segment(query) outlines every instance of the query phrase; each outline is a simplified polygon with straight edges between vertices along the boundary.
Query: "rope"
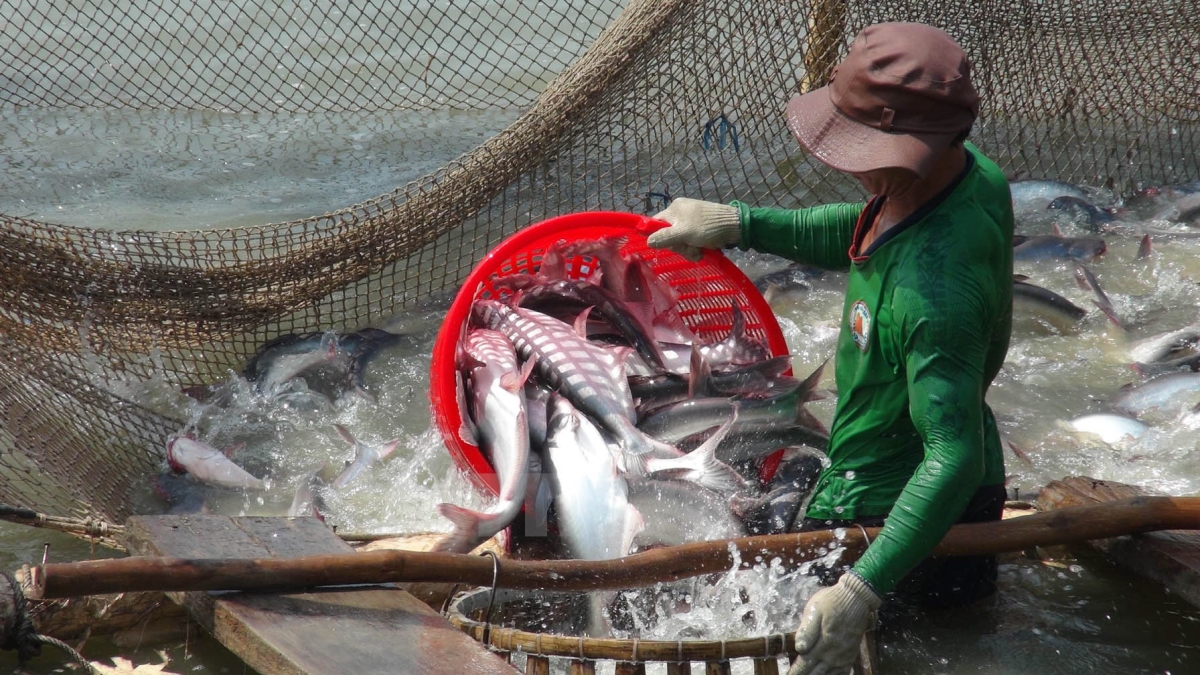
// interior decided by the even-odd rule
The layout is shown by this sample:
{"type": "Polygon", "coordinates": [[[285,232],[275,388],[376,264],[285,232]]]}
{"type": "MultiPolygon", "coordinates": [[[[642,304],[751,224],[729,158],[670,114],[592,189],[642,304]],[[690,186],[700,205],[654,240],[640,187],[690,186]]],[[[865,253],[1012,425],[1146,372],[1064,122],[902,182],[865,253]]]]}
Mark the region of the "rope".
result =
{"type": "Polygon", "coordinates": [[[33,634],[32,639],[39,643],[50,645],[56,647],[65,652],[77,663],[94,675],[102,675],[99,670],[95,667],[77,651],[65,642],[49,636],[40,634],[33,634]]]}
{"type": "Polygon", "coordinates": [[[479,555],[483,556],[486,555],[492,557],[493,569],[493,578],[489,596],[488,606],[484,618],[484,625],[482,643],[486,646],[490,646],[489,641],[491,629],[491,617],[498,579],[499,567],[499,563],[498,556],[492,550],[486,550],[479,555]]]}
{"type": "Polygon", "coordinates": [[[63,651],[73,660],[86,669],[89,673],[100,674],[89,661],[68,644],[55,638],[37,633],[28,609],[28,604],[21,586],[12,574],[0,569],[0,574],[7,582],[11,591],[13,615],[12,626],[0,647],[7,650],[16,649],[20,665],[41,654],[41,644],[51,645],[63,651]]]}

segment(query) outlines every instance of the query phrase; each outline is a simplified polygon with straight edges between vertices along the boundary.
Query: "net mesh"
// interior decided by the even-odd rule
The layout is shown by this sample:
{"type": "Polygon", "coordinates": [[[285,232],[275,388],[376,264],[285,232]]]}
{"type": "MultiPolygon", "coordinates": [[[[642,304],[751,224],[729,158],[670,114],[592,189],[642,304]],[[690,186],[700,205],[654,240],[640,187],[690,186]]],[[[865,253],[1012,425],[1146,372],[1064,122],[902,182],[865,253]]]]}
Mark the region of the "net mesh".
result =
{"type": "Polygon", "coordinates": [[[1145,183],[1196,179],[1200,19],[1189,2],[1135,3],[1109,0],[985,1],[701,0],[442,0],[434,2],[355,0],[351,2],[0,0],[0,96],[6,109],[20,111],[175,110],[267,115],[395,112],[399,133],[416,133],[437,116],[511,110],[512,121],[448,164],[380,196],[320,215],[264,225],[176,230],[93,229],[0,214],[0,343],[7,357],[0,361],[0,500],[58,513],[79,513],[120,521],[132,512],[128,486],[162,463],[163,441],[180,423],[104,384],[136,377],[197,385],[239,367],[258,345],[280,334],[363,327],[428,298],[451,295],[476,261],[499,240],[524,225],[566,212],[596,209],[653,212],[675,196],[790,206],[862,197],[856,186],[807,157],[785,131],[782,110],[791,94],[821,85],[862,26],[888,20],[917,20],[945,28],[969,51],[984,107],[971,138],[1014,177],[1055,178],[1126,191],[1145,183]]]}

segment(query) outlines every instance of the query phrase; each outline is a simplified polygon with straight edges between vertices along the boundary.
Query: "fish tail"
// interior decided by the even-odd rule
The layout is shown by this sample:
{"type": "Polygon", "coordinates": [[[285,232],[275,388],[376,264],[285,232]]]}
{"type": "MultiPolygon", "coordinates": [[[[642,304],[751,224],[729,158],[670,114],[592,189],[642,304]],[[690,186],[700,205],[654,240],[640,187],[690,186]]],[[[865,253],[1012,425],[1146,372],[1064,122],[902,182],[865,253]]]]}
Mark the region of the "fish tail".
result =
{"type": "Polygon", "coordinates": [[[485,514],[452,504],[442,503],[435,507],[439,514],[451,521],[454,526],[453,531],[437,543],[433,550],[443,552],[468,553],[479,544],[478,530],[480,523],[485,514]]]}
{"type": "Polygon", "coordinates": [[[747,482],[732,468],[716,458],[715,451],[732,427],[737,418],[736,413],[707,440],[695,450],[680,457],[669,459],[648,458],[644,461],[647,473],[654,474],[661,474],[690,481],[718,492],[735,492],[744,488],[747,482]]]}

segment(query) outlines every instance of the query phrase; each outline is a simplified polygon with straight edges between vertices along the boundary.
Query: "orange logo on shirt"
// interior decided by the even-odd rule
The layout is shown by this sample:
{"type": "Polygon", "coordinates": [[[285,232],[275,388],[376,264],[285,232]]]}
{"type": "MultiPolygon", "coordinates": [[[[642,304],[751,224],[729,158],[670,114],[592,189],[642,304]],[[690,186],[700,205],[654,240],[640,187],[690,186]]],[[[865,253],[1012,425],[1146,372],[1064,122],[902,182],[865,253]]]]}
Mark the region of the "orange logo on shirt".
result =
{"type": "Polygon", "coordinates": [[[865,302],[861,300],[857,300],[852,306],[849,313],[849,325],[854,342],[862,352],[866,351],[869,337],[871,321],[870,313],[865,302]]]}

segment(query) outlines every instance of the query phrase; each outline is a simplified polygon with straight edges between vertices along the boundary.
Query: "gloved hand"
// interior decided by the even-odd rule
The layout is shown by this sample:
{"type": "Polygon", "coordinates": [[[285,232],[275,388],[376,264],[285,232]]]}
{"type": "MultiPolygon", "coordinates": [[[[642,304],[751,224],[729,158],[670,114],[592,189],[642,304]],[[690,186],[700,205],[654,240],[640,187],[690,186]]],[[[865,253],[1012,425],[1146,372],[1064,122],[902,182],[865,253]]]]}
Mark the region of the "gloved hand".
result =
{"type": "Polygon", "coordinates": [[[728,205],[687,198],[677,198],[664,210],[652,217],[670,223],[670,227],[664,228],[650,235],[647,242],[652,247],[670,249],[693,261],[699,260],[703,248],[719,249],[740,242],[740,216],[737,208],[728,205]]]}
{"type": "Polygon", "coordinates": [[[846,572],[834,586],[820,590],[809,599],[794,640],[798,656],[787,675],[844,675],[852,667],[859,653],[860,644],[864,634],[875,627],[877,611],[883,601],[863,579],[853,572],[846,572]]]}

